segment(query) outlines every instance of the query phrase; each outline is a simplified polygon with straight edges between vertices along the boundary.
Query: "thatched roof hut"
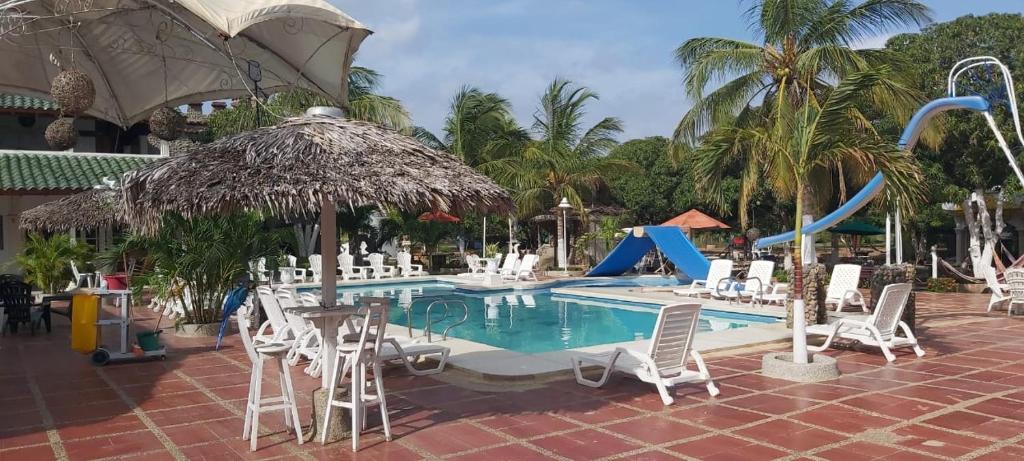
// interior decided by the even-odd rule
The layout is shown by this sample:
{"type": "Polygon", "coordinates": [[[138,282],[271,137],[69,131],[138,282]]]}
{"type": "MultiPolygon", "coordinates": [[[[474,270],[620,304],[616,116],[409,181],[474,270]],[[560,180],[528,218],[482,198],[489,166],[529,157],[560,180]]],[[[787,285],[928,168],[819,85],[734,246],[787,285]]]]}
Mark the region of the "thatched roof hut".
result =
{"type": "Polygon", "coordinates": [[[74,229],[92,229],[123,222],[124,213],[121,209],[121,193],[119,189],[113,189],[103,187],[89,190],[40,205],[21,213],[19,227],[27,230],[39,231],[65,232],[74,229]]]}
{"type": "Polygon", "coordinates": [[[164,212],[177,212],[187,217],[230,213],[243,210],[261,210],[282,218],[314,216],[325,200],[344,206],[391,206],[413,210],[428,209],[457,212],[473,211],[507,213],[515,209],[511,198],[505,190],[452,155],[430,149],[412,138],[370,123],[325,116],[304,116],[285,120],[278,125],[250,131],[195,148],[188,154],[155,162],[125,175],[123,182],[129,223],[147,232],[155,231],[164,212]]]}

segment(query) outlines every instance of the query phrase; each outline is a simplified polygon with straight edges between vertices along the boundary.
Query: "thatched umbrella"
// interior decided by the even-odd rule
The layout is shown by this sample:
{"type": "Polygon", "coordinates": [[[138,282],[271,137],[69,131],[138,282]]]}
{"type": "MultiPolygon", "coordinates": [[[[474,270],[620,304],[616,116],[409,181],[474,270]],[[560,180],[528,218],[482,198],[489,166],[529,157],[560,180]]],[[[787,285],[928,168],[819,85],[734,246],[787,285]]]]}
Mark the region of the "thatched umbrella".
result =
{"type": "Polygon", "coordinates": [[[117,223],[123,223],[124,214],[120,211],[121,199],[120,190],[102,187],[64,197],[35,207],[20,214],[19,228],[34,231],[69,232],[75,229],[94,229],[117,223]]]}
{"type": "MultiPolygon", "coordinates": [[[[373,124],[324,115],[289,118],[278,125],[254,130],[198,147],[187,154],[152,163],[125,175],[123,181],[128,222],[145,232],[155,232],[165,212],[175,212],[187,217],[223,214],[253,210],[284,218],[305,217],[320,213],[323,269],[322,302],[329,307],[335,303],[336,277],[327,276],[336,271],[336,206],[385,206],[408,210],[469,211],[510,213],[515,208],[508,193],[488,178],[449,154],[433,150],[411,138],[373,124]]],[[[325,330],[325,351],[333,355],[336,331],[325,330]]],[[[310,113],[332,113],[328,108],[315,108],[310,113]]]]}

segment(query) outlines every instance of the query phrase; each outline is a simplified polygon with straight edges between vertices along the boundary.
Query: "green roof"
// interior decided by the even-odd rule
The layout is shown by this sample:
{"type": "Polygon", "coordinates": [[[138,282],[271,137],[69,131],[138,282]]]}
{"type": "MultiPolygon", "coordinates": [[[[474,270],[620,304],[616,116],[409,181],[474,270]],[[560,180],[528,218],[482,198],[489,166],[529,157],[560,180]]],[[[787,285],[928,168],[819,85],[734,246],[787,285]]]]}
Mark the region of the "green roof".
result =
{"type": "Polygon", "coordinates": [[[140,167],[160,157],[135,155],[55,153],[16,151],[0,151],[0,191],[29,191],[85,190],[103,183],[103,177],[117,177],[123,173],[140,167]]]}
{"type": "Polygon", "coordinates": [[[59,106],[54,102],[43,98],[7,93],[0,93],[0,110],[29,110],[52,111],[59,111],[59,106]]]}

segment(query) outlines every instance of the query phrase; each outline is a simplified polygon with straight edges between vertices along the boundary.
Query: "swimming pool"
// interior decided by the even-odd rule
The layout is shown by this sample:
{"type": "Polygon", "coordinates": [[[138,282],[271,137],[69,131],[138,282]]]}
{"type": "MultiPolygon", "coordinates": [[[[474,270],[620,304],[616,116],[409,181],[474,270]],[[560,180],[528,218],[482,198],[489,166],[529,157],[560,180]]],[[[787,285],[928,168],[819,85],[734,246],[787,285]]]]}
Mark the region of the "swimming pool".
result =
{"type": "MultiPolygon", "coordinates": [[[[538,353],[650,338],[660,306],[553,294],[547,290],[520,292],[508,290],[477,294],[457,292],[453,285],[438,282],[342,287],[338,291],[338,300],[347,304],[356,303],[361,296],[391,297],[395,302],[389,315],[391,324],[406,326],[411,318],[412,328],[425,328],[427,305],[439,298],[465,301],[469,311],[467,321],[451,329],[448,336],[524,353],[538,353]]],[[[716,331],[742,328],[752,324],[776,322],[775,318],[710,310],[703,310],[698,331],[716,331]]],[[[441,321],[441,308],[435,308],[431,329],[437,342],[443,329],[464,317],[461,308],[452,310],[452,316],[441,321]]]]}

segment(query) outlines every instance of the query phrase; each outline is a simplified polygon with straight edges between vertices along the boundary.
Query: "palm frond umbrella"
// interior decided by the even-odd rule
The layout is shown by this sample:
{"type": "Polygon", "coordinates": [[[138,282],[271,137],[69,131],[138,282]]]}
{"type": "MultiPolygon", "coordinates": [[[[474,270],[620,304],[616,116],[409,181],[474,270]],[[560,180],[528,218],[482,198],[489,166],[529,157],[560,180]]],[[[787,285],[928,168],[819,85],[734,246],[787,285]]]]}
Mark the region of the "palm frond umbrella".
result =
{"type": "MultiPolygon", "coordinates": [[[[322,115],[286,119],[278,125],[246,132],[198,147],[187,154],[152,163],[125,175],[122,181],[128,222],[145,233],[152,233],[158,228],[165,213],[178,213],[186,217],[227,214],[245,211],[259,211],[282,218],[309,217],[320,212],[323,271],[322,296],[325,307],[335,305],[337,244],[335,206],[374,206],[413,210],[431,209],[446,212],[513,212],[514,204],[508,193],[490,179],[451,155],[428,148],[414,139],[373,124],[322,115]]],[[[333,355],[336,331],[328,328],[325,334],[325,351],[333,355]]]]}
{"type": "Polygon", "coordinates": [[[113,224],[124,223],[121,208],[121,190],[105,187],[101,187],[82,192],[39,205],[23,212],[20,216],[19,227],[26,230],[33,231],[68,232],[76,229],[93,229],[100,228],[113,224]]]}

